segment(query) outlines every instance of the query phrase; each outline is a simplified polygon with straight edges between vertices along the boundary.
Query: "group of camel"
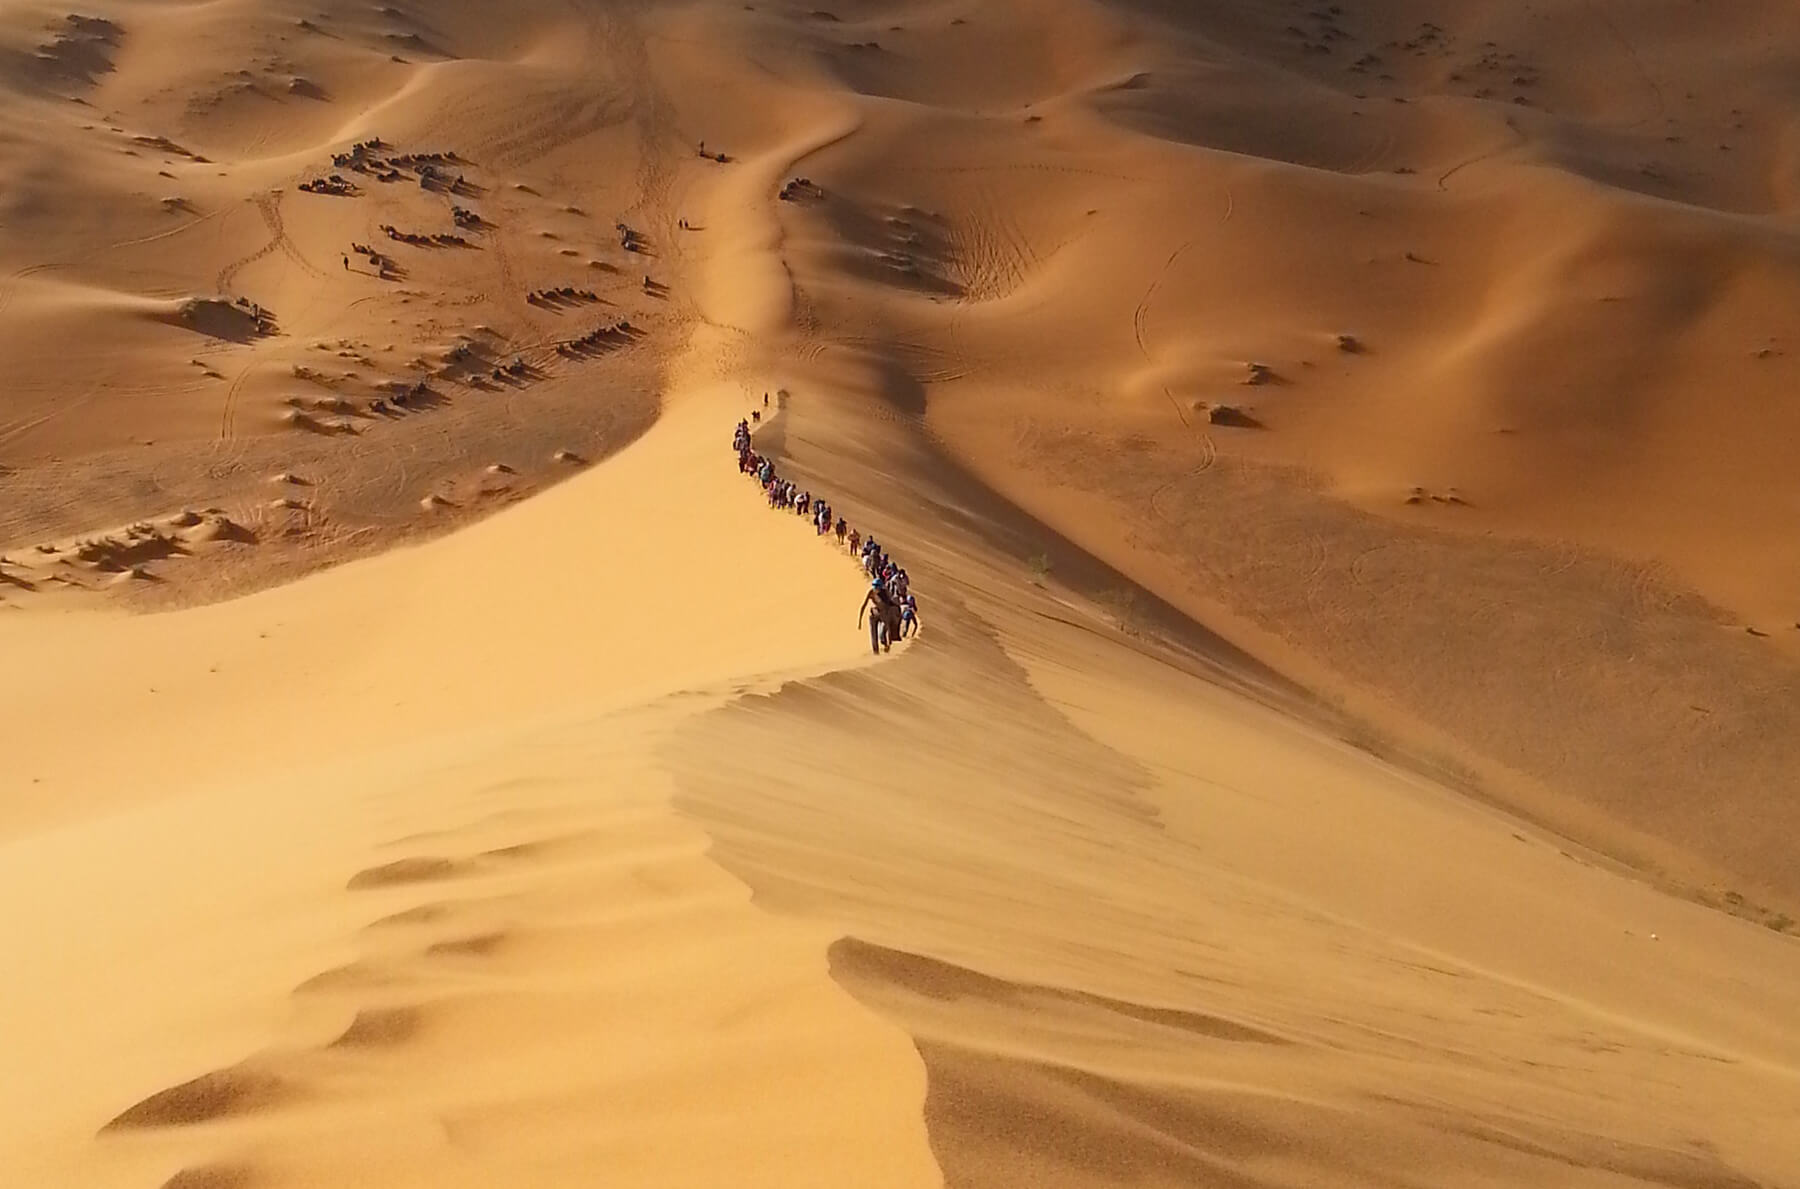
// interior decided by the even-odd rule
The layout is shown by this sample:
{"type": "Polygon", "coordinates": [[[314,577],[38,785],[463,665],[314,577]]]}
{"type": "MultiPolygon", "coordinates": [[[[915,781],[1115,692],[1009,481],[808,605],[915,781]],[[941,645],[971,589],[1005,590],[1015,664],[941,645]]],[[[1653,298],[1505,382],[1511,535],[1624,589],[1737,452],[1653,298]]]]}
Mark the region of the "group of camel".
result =
{"type": "MultiPolygon", "coordinates": [[[[351,170],[368,174],[383,182],[402,181],[406,170],[416,171],[420,187],[426,189],[442,186],[454,193],[461,193],[468,189],[464,178],[459,172],[453,179],[439,173],[440,167],[461,163],[462,159],[454,151],[396,154],[383,160],[374,155],[388,146],[379,136],[368,140],[356,142],[349,151],[331,154],[333,168],[351,170]]],[[[303,183],[299,188],[307,192],[350,196],[360,193],[354,184],[335,172],[329,178],[303,183]]]]}
{"type": "Polygon", "coordinates": [[[417,401],[423,401],[434,395],[425,380],[420,380],[410,385],[403,385],[390,390],[387,396],[372,399],[369,403],[370,412],[376,414],[388,413],[390,404],[404,408],[417,401]]]}
{"type": "Polygon", "coordinates": [[[374,137],[366,141],[356,142],[349,152],[332,154],[332,165],[342,168],[353,167],[366,163],[367,156],[387,146],[380,137],[374,137]]]}
{"type": "Polygon", "coordinates": [[[245,297],[237,297],[233,304],[250,315],[254,323],[255,332],[260,336],[272,335],[276,328],[274,314],[255,302],[245,297]]]}
{"type": "Polygon", "coordinates": [[[601,341],[618,337],[629,339],[634,330],[628,320],[622,319],[616,323],[597,328],[575,339],[558,341],[555,345],[556,354],[567,356],[580,353],[582,349],[598,345],[601,341]]]}
{"type": "Polygon", "coordinates": [[[368,258],[371,264],[384,271],[392,264],[392,260],[367,245],[352,242],[351,247],[354,253],[368,258]]]}
{"type": "Polygon", "coordinates": [[[382,224],[378,228],[392,240],[417,246],[471,246],[464,237],[451,233],[436,233],[422,234],[400,231],[392,225],[382,224]]]}
{"type": "Polygon", "coordinates": [[[598,294],[590,289],[578,289],[572,286],[531,290],[525,300],[531,305],[554,305],[573,302],[594,303],[601,300],[598,294]]]}
{"type": "Polygon", "coordinates": [[[335,173],[326,178],[306,181],[299,184],[298,189],[305,192],[347,197],[355,197],[361,192],[354,184],[335,173]]]}
{"type": "Polygon", "coordinates": [[[822,196],[823,191],[808,178],[802,177],[795,177],[784,184],[779,194],[779,199],[783,201],[795,201],[802,196],[815,197],[822,196]]]}
{"type": "Polygon", "coordinates": [[[401,154],[390,155],[385,162],[376,158],[375,154],[388,146],[381,138],[375,137],[365,141],[356,142],[349,152],[332,154],[332,162],[335,167],[366,171],[372,166],[393,170],[418,170],[422,172],[434,172],[438,166],[460,164],[462,160],[454,151],[401,154]]]}

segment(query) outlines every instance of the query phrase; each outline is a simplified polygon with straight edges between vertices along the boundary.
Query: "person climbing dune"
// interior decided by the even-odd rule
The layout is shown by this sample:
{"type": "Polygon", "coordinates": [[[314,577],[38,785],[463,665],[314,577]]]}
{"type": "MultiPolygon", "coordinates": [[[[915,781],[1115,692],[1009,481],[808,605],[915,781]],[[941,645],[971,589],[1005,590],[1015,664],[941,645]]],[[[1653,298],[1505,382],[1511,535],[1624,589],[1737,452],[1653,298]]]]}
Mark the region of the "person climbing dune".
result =
{"type": "Polygon", "coordinates": [[[859,610],[858,627],[862,626],[864,613],[868,611],[872,654],[878,655],[883,651],[889,649],[898,635],[898,608],[880,580],[876,579],[872,583],[859,610]]]}

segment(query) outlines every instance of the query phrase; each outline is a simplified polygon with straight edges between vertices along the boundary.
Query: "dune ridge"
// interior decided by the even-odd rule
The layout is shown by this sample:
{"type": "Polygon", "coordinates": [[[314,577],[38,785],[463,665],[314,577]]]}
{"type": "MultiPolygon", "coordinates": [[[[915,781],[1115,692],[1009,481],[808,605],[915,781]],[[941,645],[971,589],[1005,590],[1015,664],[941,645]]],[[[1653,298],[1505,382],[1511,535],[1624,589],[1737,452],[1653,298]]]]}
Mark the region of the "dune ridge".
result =
{"type": "Polygon", "coordinates": [[[15,1179],[87,1189],[515,1185],[1502,1185],[1743,1187],[1800,1181],[1789,1132],[1800,1081],[1795,865],[1800,552],[1779,513],[1794,503],[1792,24],[1778,4],[1473,3],[866,0],[799,10],[714,2],[184,6],[101,0],[0,11],[0,639],[15,675],[0,695],[0,943],[21,968],[1,985],[0,1148],[15,1179]],[[889,546],[914,576],[922,633],[876,659],[851,624],[856,562],[761,501],[728,454],[730,425],[748,415],[759,451],[889,546]]]}
{"type": "Polygon", "coordinates": [[[947,1184],[1110,1184],[1127,1175],[1153,1183],[1401,1183],[1427,1169],[1468,1181],[1749,1185],[1790,1175],[1775,1113],[1712,1128],[1704,1152],[1678,1138],[1732,1086],[1761,1085],[1731,1113],[1788,1101],[1799,1070],[1783,990],[1720,975],[1752,951],[1786,962],[1792,948],[1745,922],[1713,934],[1706,910],[1673,902],[1559,845],[1468,807],[1303,727],[1263,736],[1265,714],[1143,658],[1097,649],[1083,629],[1020,613],[1018,594],[996,592],[931,619],[920,645],[890,665],[803,682],[696,718],[668,756],[684,789],[681,806],[707,824],[722,862],[755,888],[760,902],[847,935],[831,950],[834,977],[913,1034],[928,1072],[927,1123],[947,1184]],[[807,754],[847,754],[852,772],[830,783],[797,779],[807,754]],[[757,757],[758,768],[720,773],[693,759],[720,750],[757,757]]]}
{"type": "MultiPolygon", "coordinates": [[[[696,397],[617,461],[562,491],[562,511],[535,501],[487,522],[499,536],[441,541],[448,569],[495,561],[495,541],[567,532],[571,508],[590,507],[594,529],[646,472],[686,473],[714,493],[693,505],[709,524],[735,505],[737,565],[767,565],[780,556],[789,593],[818,587],[747,637],[727,618],[703,612],[712,587],[695,570],[653,593],[665,606],[698,596],[681,630],[699,667],[673,673],[666,638],[633,661],[635,583],[656,570],[663,525],[641,526],[635,541],[604,528],[608,573],[635,548],[645,563],[607,580],[563,585],[556,601],[511,581],[465,587],[443,614],[499,623],[517,598],[534,600],[537,632],[580,630],[584,660],[523,719],[495,715],[510,697],[469,705],[476,669],[497,680],[484,658],[462,677],[423,674],[411,689],[329,663],[286,667],[292,684],[240,706],[245,726],[324,700],[343,715],[330,754],[288,761],[288,775],[247,776],[238,762],[191,763],[164,788],[123,790],[73,803],[90,766],[52,746],[27,757],[55,806],[8,805],[9,901],[63,866],[107,857],[112,874],[44,919],[9,917],[9,940],[43,956],[38,977],[9,991],[8,1019],[41,1023],[42,1047],[19,1050],[21,1069],[49,1061],[106,1063],[109,1076],[52,1094],[15,1080],[5,1107],[28,1173],[69,1183],[130,1184],[147,1171],[232,1167],[254,1184],[307,1184],[390,1163],[396,1141],[410,1154],[394,1183],[481,1183],[527,1154],[551,1184],[596,1161],[653,1178],[673,1139],[654,1081],[716,1120],[719,1169],[747,1159],[770,1184],[838,1183],[874,1149],[887,1152],[894,1183],[916,1183],[931,1164],[916,1130],[918,1081],[910,1048],[830,988],[815,933],[759,921],[744,892],[705,858],[705,837],[673,817],[650,749],[675,721],[797,668],[860,663],[856,636],[821,639],[812,629],[815,599],[855,594],[854,564],[742,498],[715,439],[682,425],[720,426],[716,401],[696,397]],[[125,1011],[134,986],[99,975],[121,952],[137,955],[141,981],[172,992],[125,1011]],[[791,1092],[813,1104],[799,1115],[766,1087],[801,1020],[791,1092]],[[80,983],[91,1023],[75,1038],[52,1027],[80,983]],[[820,1107],[823,1077],[839,1088],[873,1079],[838,1115],[820,1107]],[[204,839],[175,875],[158,840],[204,839]],[[135,912],[115,894],[138,880],[161,889],[135,912]],[[700,1107],[684,1070],[705,1078],[716,1106],[700,1107]],[[72,933],[51,950],[30,941],[49,928],[72,933]],[[688,984],[719,989],[718,1000],[669,993],[688,984]],[[186,985],[194,969],[209,970],[203,996],[186,985]],[[762,1156],[748,1157],[748,1135],[767,1137],[762,1156]],[[856,1119],[900,1129],[880,1139],[856,1119]],[[599,1113],[616,1121],[601,1135],[590,1124],[599,1113]],[[540,523],[515,538],[516,515],[540,523]]],[[[424,593],[434,588],[425,558],[395,554],[234,603],[143,620],[71,615],[34,626],[50,656],[83,642],[105,652],[107,627],[145,643],[146,627],[185,645],[229,611],[247,624],[288,625],[298,654],[317,653],[334,634],[333,619],[289,620],[328,581],[359,602],[397,562],[424,593]]],[[[165,669],[157,695],[217,722],[240,697],[227,673],[196,666],[194,691],[165,669]]],[[[378,632],[389,650],[468,636],[442,617],[407,612],[378,632]]],[[[157,715],[120,709],[116,745],[134,764],[156,756],[157,715]]],[[[692,1171],[710,1167],[693,1127],[681,1125],[692,1171]]],[[[541,645],[517,646],[540,682],[541,645]]]]}

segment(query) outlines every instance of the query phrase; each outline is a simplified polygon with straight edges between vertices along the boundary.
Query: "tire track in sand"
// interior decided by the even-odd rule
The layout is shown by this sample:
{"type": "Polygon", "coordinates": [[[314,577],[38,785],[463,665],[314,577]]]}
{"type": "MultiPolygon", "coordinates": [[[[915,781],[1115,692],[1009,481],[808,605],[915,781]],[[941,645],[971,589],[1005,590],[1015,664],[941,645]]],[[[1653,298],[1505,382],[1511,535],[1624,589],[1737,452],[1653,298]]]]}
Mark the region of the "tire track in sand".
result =
{"type": "MultiPolygon", "coordinates": [[[[1159,388],[1173,408],[1185,430],[1194,436],[1201,452],[1200,461],[1192,468],[1160,485],[1151,494],[1147,503],[1152,516],[1167,523],[1173,523],[1172,518],[1163,511],[1162,501],[1176,486],[1210,470],[1217,462],[1217,447],[1210,434],[1191,423],[1168,387],[1159,381],[1159,388]]],[[[1191,238],[1172,252],[1141,298],[1133,313],[1134,337],[1147,365],[1154,365],[1147,341],[1147,319],[1150,303],[1177,262],[1196,242],[1191,238]]],[[[1222,223],[1229,223],[1235,211],[1235,197],[1228,186],[1222,223]]]]}
{"type": "Polygon", "coordinates": [[[220,442],[229,442],[236,437],[235,424],[239,394],[253,367],[247,364],[233,379],[226,392],[221,411],[221,421],[218,437],[220,442]]]}
{"type": "Polygon", "coordinates": [[[327,274],[310,262],[299,250],[286,231],[281,211],[281,205],[285,192],[280,190],[256,197],[254,201],[273,237],[272,243],[300,268],[317,279],[327,279],[327,274]]]}
{"type": "Polygon", "coordinates": [[[1439,192],[1447,192],[1447,182],[1458,173],[1467,168],[1500,156],[1526,143],[1526,137],[1521,133],[1514,120],[1509,116],[1505,121],[1507,128],[1515,138],[1514,143],[1481,152],[1465,159],[1452,166],[1438,177],[1436,185],[1439,192]]]}
{"type": "Polygon", "coordinates": [[[1589,0],[1587,7],[1605,26],[1626,55],[1640,80],[1649,91],[1657,108],[1654,112],[1628,127],[1637,127],[1664,118],[1667,112],[1667,101],[1661,87],[1650,73],[1632,41],[1628,39],[1609,13],[1596,0],[1589,0]]]}
{"type": "MultiPolygon", "coordinates": [[[[222,270],[216,281],[221,294],[240,271],[250,264],[279,250],[304,271],[320,280],[328,279],[327,274],[309,262],[293,243],[286,231],[280,208],[284,191],[279,190],[256,196],[252,200],[270,233],[270,240],[261,248],[222,270]]],[[[229,442],[237,436],[235,426],[240,392],[254,365],[247,365],[233,380],[226,392],[222,408],[218,438],[222,442],[229,442]]]]}
{"type": "Polygon", "coordinates": [[[110,252],[171,238],[206,223],[217,216],[216,211],[192,219],[176,227],[147,235],[114,242],[68,260],[35,264],[16,270],[0,284],[0,315],[4,314],[16,296],[22,281],[41,272],[72,267],[110,252]]]}
{"type": "Polygon", "coordinates": [[[13,273],[4,284],[0,284],[0,315],[4,314],[18,291],[21,282],[33,275],[60,266],[49,263],[45,263],[25,267],[13,273]]]}
{"type": "MultiPolygon", "coordinates": [[[[1137,304],[1133,314],[1134,337],[1146,364],[1154,364],[1147,343],[1147,315],[1150,302],[1179,258],[1190,249],[1195,241],[1190,239],[1179,246],[1172,252],[1137,304]]],[[[1176,413],[1184,429],[1192,430],[1191,424],[1170,390],[1159,382],[1159,387],[1176,413]]]]}
{"type": "Polygon", "coordinates": [[[257,261],[265,258],[277,250],[279,246],[277,240],[273,237],[261,247],[247,255],[227,265],[216,275],[214,285],[216,291],[224,295],[235,278],[244,268],[257,261]]]}
{"type": "Polygon", "coordinates": [[[276,191],[251,198],[270,235],[270,240],[259,249],[221,269],[215,280],[215,288],[223,294],[235,278],[244,268],[278,251],[282,252],[301,269],[317,279],[327,279],[327,274],[307,260],[288,236],[281,213],[282,191],[276,191]]]}

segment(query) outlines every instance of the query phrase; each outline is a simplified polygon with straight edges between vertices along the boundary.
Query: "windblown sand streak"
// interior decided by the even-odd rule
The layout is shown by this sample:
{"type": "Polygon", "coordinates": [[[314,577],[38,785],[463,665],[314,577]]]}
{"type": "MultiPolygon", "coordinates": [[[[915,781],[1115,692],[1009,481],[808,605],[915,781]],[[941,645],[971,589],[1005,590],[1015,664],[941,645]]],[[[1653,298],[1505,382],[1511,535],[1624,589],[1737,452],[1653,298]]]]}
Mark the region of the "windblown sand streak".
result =
{"type": "Polygon", "coordinates": [[[697,0],[161,5],[0,11],[0,650],[0,902],[3,1180],[72,1189],[573,1186],[1633,1185],[1725,1189],[1800,1183],[1799,869],[1800,579],[1793,105],[1800,14],[1767,0],[1682,4],[1044,0],[778,8],[697,0]],[[755,446],[908,567],[923,630],[875,659],[852,622],[865,579],[841,548],[766,506],[732,464],[730,426],[759,414],[755,446]]]}

